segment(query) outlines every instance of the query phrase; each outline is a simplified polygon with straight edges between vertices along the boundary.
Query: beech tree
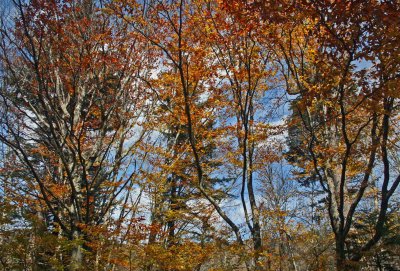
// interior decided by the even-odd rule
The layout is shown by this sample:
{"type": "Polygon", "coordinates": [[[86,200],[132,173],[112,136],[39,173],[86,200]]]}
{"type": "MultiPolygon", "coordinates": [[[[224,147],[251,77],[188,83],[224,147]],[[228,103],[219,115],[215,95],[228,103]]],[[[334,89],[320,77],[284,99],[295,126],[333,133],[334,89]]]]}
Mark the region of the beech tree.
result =
{"type": "Polygon", "coordinates": [[[141,119],[148,113],[148,107],[144,103],[147,93],[143,91],[133,75],[146,72],[142,67],[147,60],[143,50],[141,54],[136,53],[143,48],[139,40],[128,36],[124,25],[99,12],[100,6],[91,1],[34,1],[27,4],[17,0],[15,7],[17,14],[14,30],[5,26],[2,30],[1,59],[4,69],[1,96],[4,109],[2,119],[0,140],[11,149],[18,165],[23,168],[26,175],[18,181],[26,183],[28,191],[19,193],[32,195],[45,209],[37,211],[48,213],[50,218],[46,223],[54,232],[74,242],[69,265],[71,270],[80,269],[84,255],[82,249],[90,250],[90,241],[99,237],[90,234],[97,227],[105,227],[113,221],[114,203],[129,192],[135,181],[135,150],[144,135],[144,130],[139,128],[141,119]],[[126,39],[131,40],[128,47],[126,39]]]}
{"type": "Polygon", "coordinates": [[[391,197],[399,185],[399,176],[391,174],[389,148],[397,153],[396,138],[390,139],[397,125],[396,114],[397,85],[398,81],[396,73],[392,68],[399,64],[395,61],[385,64],[385,56],[396,54],[396,37],[391,34],[393,25],[384,20],[381,16],[390,10],[395,13],[399,8],[390,3],[369,3],[357,2],[329,3],[303,3],[296,6],[302,13],[296,20],[303,20],[304,25],[295,25],[282,31],[278,49],[284,62],[283,67],[288,77],[288,86],[293,86],[289,91],[300,95],[293,108],[302,128],[298,148],[305,156],[301,156],[297,153],[297,165],[305,169],[305,175],[313,174],[326,194],[326,204],[332,230],[335,235],[337,268],[341,270],[353,270],[359,266],[353,262],[361,260],[366,251],[370,250],[381,238],[391,197]],[[376,215],[374,229],[369,238],[361,244],[349,243],[349,232],[355,231],[353,224],[358,215],[358,207],[363,200],[368,200],[367,190],[377,188],[379,192],[379,210],[376,215]],[[375,188],[371,175],[374,173],[382,176],[375,188]],[[385,38],[389,33],[390,41],[385,38]]]}
{"type": "Polygon", "coordinates": [[[240,197],[244,215],[244,219],[252,238],[254,253],[254,263],[256,270],[265,269],[262,255],[265,249],[262,243],[262,233],[260,217],[260,203],[257,199],[256,187],[259,185],[257,175],[260,170],[260,165],[267,162],[264,157],[270,153],[270,149],[263,146],[271,132],[268,123],[267,113],[260,117],[259,112],[266,109],[263,103],[263,99],[270,87],[274,72],[271,63],[271,52],[263,45],[265,37],[269,30],[267,26],[251,17],[243,16],[235,16],[227,12],[224,6],[209,6],[206,19],[211,22],[206,25],[204,36],[206,36],[219,66],[221,85],[226,103],[224,107],[226,122],[224,128],[227,132],[224,136],[226,143],[226,153],[227,159],[240,177],[240,197]],[[232,122],[226,120],[234,118],[232,122]]]}

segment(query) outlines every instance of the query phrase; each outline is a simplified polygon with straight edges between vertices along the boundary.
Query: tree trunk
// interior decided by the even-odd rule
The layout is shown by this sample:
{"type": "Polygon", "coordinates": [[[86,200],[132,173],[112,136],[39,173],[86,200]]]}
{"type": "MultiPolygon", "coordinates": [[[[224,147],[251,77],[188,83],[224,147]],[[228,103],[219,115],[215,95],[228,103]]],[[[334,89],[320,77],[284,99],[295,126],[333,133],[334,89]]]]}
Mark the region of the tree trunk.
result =
{"type": "Polygon", "coordinates": [[[72,243],[73,241],[73,246],[71,254],[71,259],[69,271],[74,271],[81,270],[83,259],[83,255],[82,246],[79,242],[79,238],[80,236],[78,232],[76,231],[74,231],[73,236],[72,243]]]}
{"type": "Polygon", "coordinates": [[[263,264],[262,264],[261,260],[262,248],[261,229],[259,224],[258,221],[255,224],[254,222],[253,231],[254,231],[253,238],[253,243],[254,253],[254,258],[255,270],[264,270],[263,264]]]}
{"type": "Polygon", "coordinates": [[[82,250],[82,246],[80,245],[75,245],[72,251],[71,258],[70,270],[73,271],[80,270],[82,265],[83,257],[82,250]]]}
{"type": "Polygon", "coordinates": [[[339,237],[337,238],[336,239],[336,270],[339,271],[354,271],[359,270],[358,266],[354,264],[351,264],[351,261],[346,258],[346,255],[344,238],[339,237]]]}

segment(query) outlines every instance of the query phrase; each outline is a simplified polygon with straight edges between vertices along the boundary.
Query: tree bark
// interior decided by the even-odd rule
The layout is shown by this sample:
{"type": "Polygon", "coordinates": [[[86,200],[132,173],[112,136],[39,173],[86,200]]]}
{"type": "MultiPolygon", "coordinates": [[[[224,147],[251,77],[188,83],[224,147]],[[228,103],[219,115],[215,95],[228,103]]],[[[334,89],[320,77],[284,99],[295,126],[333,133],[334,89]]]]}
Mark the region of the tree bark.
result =
{"type": "Polygon", "coordinates": [[[73,234],[73,240],[72,238],[73,246],[71,253],[71,260],[69,269],[70,271],[74,271],[81,270],[83,261],[83,255],[82,246],[79,242],[80,235],[76,229],[73,234]]]}

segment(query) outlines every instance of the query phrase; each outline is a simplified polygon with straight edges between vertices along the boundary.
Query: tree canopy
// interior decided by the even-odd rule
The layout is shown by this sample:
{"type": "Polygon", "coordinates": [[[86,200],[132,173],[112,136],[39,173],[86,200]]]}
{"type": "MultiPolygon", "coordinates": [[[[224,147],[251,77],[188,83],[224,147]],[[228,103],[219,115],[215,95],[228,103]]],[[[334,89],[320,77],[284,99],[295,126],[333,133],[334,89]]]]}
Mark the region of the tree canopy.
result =
{"type": "Polygon", "coordinates": [[[400,4],[396,1],[335,1],[283,0],[277,1],[217,0],[13,0],[1,4],[0,38],[0,267],[4,270],[125,270],[161,271],[196,270],[396,270],[400,267],[400,193],[400,56],[400,4]]]}

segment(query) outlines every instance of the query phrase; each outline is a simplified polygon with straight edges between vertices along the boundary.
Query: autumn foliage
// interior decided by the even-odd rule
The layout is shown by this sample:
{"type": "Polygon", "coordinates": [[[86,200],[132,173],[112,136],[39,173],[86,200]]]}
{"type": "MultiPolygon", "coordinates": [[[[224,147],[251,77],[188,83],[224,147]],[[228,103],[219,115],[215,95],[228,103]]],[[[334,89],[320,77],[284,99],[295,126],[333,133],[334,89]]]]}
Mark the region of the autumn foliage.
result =
{"type": "Polygon", "coordinates": [[[400,5],[395,1],[367,1],[127,0],[14,0],[1,5],[0,37],[0,267],[5,270],[169,270],[398,270],[400,245],[399,225],[400,141],[400,33],[400,5]]]}

